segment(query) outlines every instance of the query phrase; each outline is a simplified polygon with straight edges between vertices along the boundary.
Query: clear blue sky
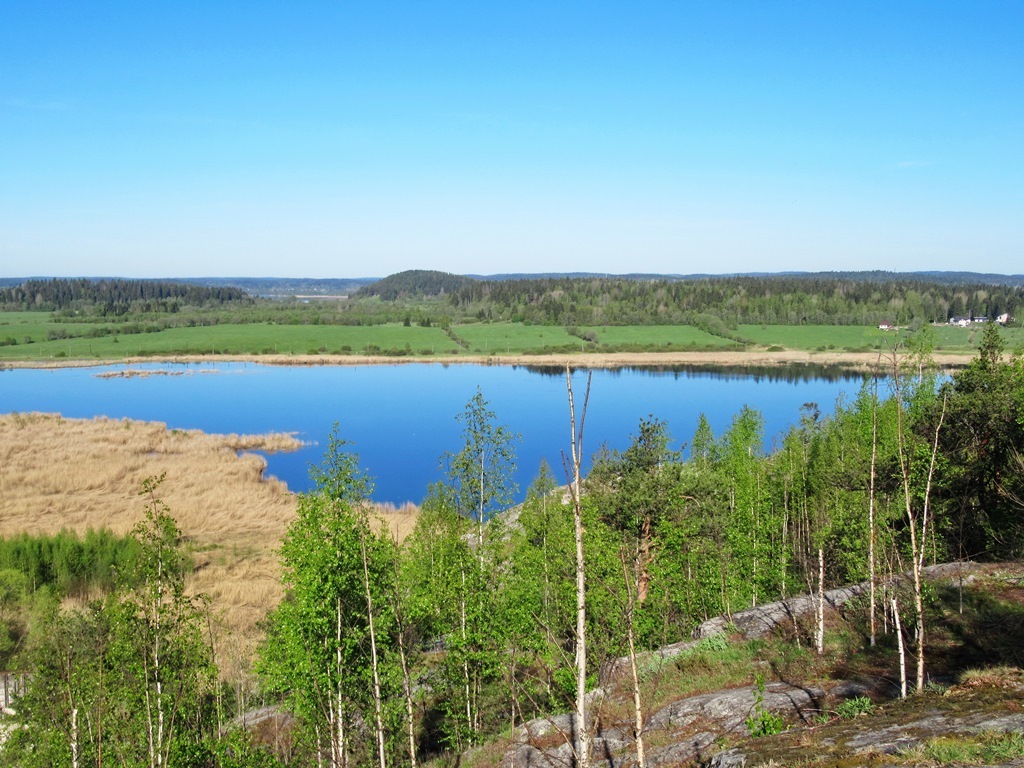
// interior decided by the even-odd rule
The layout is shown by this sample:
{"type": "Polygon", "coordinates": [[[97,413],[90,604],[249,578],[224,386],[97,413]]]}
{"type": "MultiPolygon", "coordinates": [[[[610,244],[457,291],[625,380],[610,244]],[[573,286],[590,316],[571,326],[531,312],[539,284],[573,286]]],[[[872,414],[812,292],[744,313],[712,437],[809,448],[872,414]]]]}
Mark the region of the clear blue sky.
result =
{"type": "Polygon", "coordinates": [[[471,273],[570,271],[667,273],[844,269],[1024,271],[1024,1],[897,2],[681,2],[532,2],[218,2],[4,0],[0,5],[0,275],[249,276],[376,277],[412,267],[471,273]]]}

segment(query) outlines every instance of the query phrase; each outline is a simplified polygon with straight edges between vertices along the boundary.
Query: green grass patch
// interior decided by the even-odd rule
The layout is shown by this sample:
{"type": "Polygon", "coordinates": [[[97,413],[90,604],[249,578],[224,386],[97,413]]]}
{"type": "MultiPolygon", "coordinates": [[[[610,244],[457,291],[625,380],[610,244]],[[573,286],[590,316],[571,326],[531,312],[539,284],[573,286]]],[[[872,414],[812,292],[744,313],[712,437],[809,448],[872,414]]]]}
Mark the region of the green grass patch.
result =
{"type": "Polygon", "coordinates": [[[900,754],[901,759],[913,764],[925,759],[939,765],[993,765],[1024,757],[1024,734],[1013,732],[1008,733],[996,732],[984,732],[976,734],[965,734],[937,737],[900,754]]]}
{"type": "Polygon", "coordinates": [[[739,325],[737,331],[737,335],[759,345],[770,346],[774,345],[795,350],[843,350],[849,348],[890,348],[896,335],[890,331],[882,331],[876,327],[811,325],[794,326],[774,325],[739,325]]]}
{"type": "Polygon", "coordinates": [[[470,352],[486,354],[510,354],[538,352],[551,348],[579,350],[590,345],[578,338],[571,335],[562,327],[553,326],[526,325],[519,323],[476,323],[453,326],[452,331],[467,344],[470,352]]]}
{"type": "MultiPolygon", "coordinates": [[[[983,336],[984,325],[976,324],[965,328],[945,325],[931,326],[935,334],[937,347],[945,350],[970,352],[976,350],[980,344],[983,336]]],[[[999,331],[1007,351],[1024,346],[1024,328],[1000,328],[999,331]]]]}
{"type": "Polygon", "coordinates": [[[650,347],[658,349],[693,349],[731,347],[736,345],[734,341],[708,333],[693,326],[673,325],[659,326],[608,326],[588,327],[581,329],[584,333],[595,333],[599,347],[650,347]]]}
{"type": "MultiPolygon", "coordinates": [[[[814,351],[849,351],[891,350],[894,340],[904,344],[911,333],[907,330],[884,331],[872,326],[838,326],[816,325],[789,326],[779,325],[740,325],[737,332],[739,336],[756,344],[766,346],[780,346],[787,349],[814,351]]],[[[983,326],[979,325],[963,328],[945,325],[930,326],[937,351],[958,352],[974,352],[982,339],[983,326]]],[[[1024,328],[1001,328],[1000,332],[1007,351],[1024,346],[1024,328]]]]}
{"type": "Polygon", "coordinates": [[[292,355],[326,353],[357,353],[427,355],[452,353],[458,348],[441,329],[393,324],[373,326],[289,325],[253,323],[173,328],[155,332],[88,338],[72,338],[0,347],[0,359],[44,360],[54,358],[107,360],[138,356],[188,354],[204,355],[233,354],[251,355],[270,354],[292,355]]]}

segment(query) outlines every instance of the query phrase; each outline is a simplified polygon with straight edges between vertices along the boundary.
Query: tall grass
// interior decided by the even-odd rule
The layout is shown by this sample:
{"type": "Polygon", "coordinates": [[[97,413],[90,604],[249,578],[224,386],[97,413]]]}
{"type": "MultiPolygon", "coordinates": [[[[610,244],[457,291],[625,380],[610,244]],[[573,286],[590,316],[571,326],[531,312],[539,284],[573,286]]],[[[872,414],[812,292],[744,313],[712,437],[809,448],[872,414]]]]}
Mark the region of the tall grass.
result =
{"type": "MultiPolygon", "coordinates": [[[[0,417],[0,538],[26,534],[53,535],[64,529],[85,533],[88,529],[106,529],[119,536],[129,533],[141,517],[146,500],[138,496],[143,479],[165,473],[165,479],[158,491],[182,530],[196,569],[189,581],[189,589],[211,597],[211,621],[222,626],[243,657],[250,652],[259,635],[258,624],[282,596],[276,549],[296,509],[296,497],[280,481],[264,478],[265,459],[239,450],[292,450],[300,445],[292,435],[211,435],[199,431],[168,430],[164,424],[102,418],[88,420],[67,419],[55,414],[7,414],[0,417]]],[[[416,507],[381,510],[377,516],[401,539],[415,524],[416,507]]]]}

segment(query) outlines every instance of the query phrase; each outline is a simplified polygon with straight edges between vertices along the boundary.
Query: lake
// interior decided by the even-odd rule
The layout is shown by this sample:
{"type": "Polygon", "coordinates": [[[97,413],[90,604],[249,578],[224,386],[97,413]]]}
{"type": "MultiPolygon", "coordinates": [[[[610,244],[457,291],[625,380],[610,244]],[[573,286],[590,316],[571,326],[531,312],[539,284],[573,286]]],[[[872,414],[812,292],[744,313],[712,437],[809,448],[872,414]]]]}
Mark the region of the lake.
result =
{"type": "MultiPolygon", "coordinates": [[[[384,502],[421,501],[429,484],[440,478],[439,456],[461,448],[460,427],[455,419],[479,387],[499,422],[523,437],[518,452],[520,499],[544,458],[558,481],[565,481],[561,455],[570,445],[564,369],[517,366],[417,364],[358,366],[273,366],[254,363],[132,364],[129,371],[150,376],[110,377],[127,370],[124,365],[80,368],[0,370],[0,409],[4,412],[58,412],[68,417],[104,416],[166,422],[168,427],[220,433],[292,432],[309,445],[296,453],[269,455],[267,473],[284,480],[293,491],[309,489],[309,464],[318,462],[334,423],[360,457],[360,464],[375,480],[374,498],[384,502]]],[[[652,415],[667,422],[675,449],[691,440],[700,412],[705,413],[718,436],[745,403],[763,412],[767,449],[799,416],[800,406],[812,401],[828,413],[842,392],[852,400],[861,385],[860,375],[814,375],[802,372],[760,374],[631,368],[594,371],[584,436],[584,456],[591,456],[603,443],[614,449],[626,449],[641,419],[652,415]]],[[[586,380],[586,372],[575,372],[574,381],[579,409],[586,380]]]]}

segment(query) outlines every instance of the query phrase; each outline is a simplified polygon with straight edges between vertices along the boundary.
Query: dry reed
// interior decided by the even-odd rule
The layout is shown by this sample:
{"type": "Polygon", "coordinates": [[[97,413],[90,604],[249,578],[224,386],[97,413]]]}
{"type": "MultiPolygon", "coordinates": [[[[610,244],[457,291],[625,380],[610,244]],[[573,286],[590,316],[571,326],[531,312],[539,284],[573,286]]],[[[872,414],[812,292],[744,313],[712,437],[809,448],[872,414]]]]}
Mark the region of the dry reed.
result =
{"type": "MultiPolygon", "coordinates": [[[[188,583],[191,591],[208,595],[216,624],[224,630],[219,639],[222,648],[233,648],[231,665],[245,664],[259,638],[258,624],[282,596],[276,548],[296,510],[297,498],[282,482],[264,477],[265,460],[249,450],[284,451],[297,449],[301,444],[293,435],[214,435],[195,430],[169,430],[162,423],[107,419],[69,419],[53,414],[0,414],[0,535],[54,533],[64,528],[80,531],[103,528],[125,535],[141,520],[147,500],[138,494],[145,478],[166,474],[158,492],[191,546],[196,569],[188,583]]],[[[382,506],[374,514],[401,541],[414,526],[418,509],[413,505],[382,506]]]]}

